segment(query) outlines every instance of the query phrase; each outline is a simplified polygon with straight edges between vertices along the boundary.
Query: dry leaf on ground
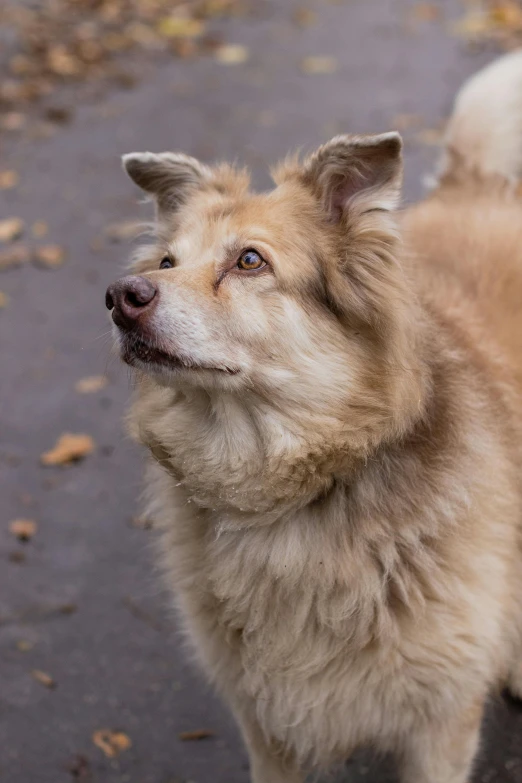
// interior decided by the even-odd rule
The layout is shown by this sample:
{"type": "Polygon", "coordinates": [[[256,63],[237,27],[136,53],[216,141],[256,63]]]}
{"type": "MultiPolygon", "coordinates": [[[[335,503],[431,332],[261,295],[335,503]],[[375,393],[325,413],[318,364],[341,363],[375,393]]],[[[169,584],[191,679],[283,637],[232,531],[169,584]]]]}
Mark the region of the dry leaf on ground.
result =
{"type": "Polygon", "coordinates": [[[0,172],[0,189],[5,190],[13,188],[17,186],[19,182],[19,176],[17,172],[13,170],[5,170],[0,172]]]}
{"type": "Polygon", "coordinates": [[[249,57],[249,51],[245,46],[237,44],[227,44],[219,46],[216,50],[215,55],[218,62],[227,65],[234,65],[243,63],[247,61],[249,57]]]}
{"type": "Polygon", "coordinates": [[[330,56],[311,56],[303,59],[301,63],[301,69],[304,73],[311,74],[333,74],[337,69],[337,63],[336,59],[330,56]]]}
{"type": "Polygon", "coordinates": [[[23,542],[29,542],[35,534],[37,529],[37,525],[35,521],[27,519],[15,519],[9,523],[9,529],[10,533],[23,542]]]}
{"type": "Polygon", "coordinates": [[[0,117],[0,128],[4,130],[11,131],[16,131],[21,130],[24,126],[26,122],[26,115],[19,112],[8,112],[0,117]]]}
{"type": "Polygon", "coordinates": [[[76,382],[75,389],[78,393],[85,394],[95,393],[104,388],[108,382],[107,376],[101,375],[95,376],[88,376],[76,382]]]}
{"type": "Polygon", "coordinates": [[[473,7],[461,18],[451,25],[450,30],[453,34],[472,41],[489,40],[497,41],[509,49],[521,44],[522,40],[522,8],[518,0],[497,0],[478,7],[473,7]]]}
{"type": "Polygon", "coordinates": [[[203,729],[198,730],[186,731],[179,733],[179,738],[184,741],[195,741],[210,738],[215,736],[215,732],[211,730],[203,729]]]}
{"type": "Polygon", "coordinates": [[[19,218],[11,218],[0,221],[0,242],[10,242],[20,237],[24,229],[24,222],[19,218]]]}
{"type": "Polygon", "coordinates": [[[27,263],[30,259],[29,249],[24,245],[17,245],[0,251],[0,271],[12,268],[27,263]]]}
{"type": "Polygon", "coordinates": [[[8,297],[4,292],[0,291],[0,309],[6,307],[9,301],[8,297]]]}
{"type": "Polygon", "coordinates": [[[317,22],[317,13],[310,9],[306,8],[297,8],[293,15],[293,19],[296,24],[302,27],[309,27],[313,25],[317,22]]]}
{"type": "Polygon", "coordinates": [[[112,758],[118,756],[121,752],[126,750],[131,747],[131,740],[124,732],[107,729],[101,729],[94,732],[92,736],[92,740],[95,745],[102,750],[107,757],[112,758]]]}
{"type": "Polygon", "coordinates": [[[94,450],[94,441],[89,435],[81,434],[64,433],[60,436],[55,445],[52,449],[42,454],[40,460],[43,465],[47,466],[62,465],[66,465],[84,458],[94,450]]]}
{"type": "Polygon", "coordinates": [[[140,230],[140,225],[134,221],[123,221],[121,222],[109,224],[103,232],[107,239],[114,242],[120,242],[135,239],[140,230]]]}
{"type": "Polygon", "coordinates": [[[73,759],[67,767],[68,771],[74,779],[83,780],[91,779],[91,766],[88,758],[82,754],[76,754],[73,759]]]}
{"type": "Polygon", "coordinates": [[[188,16],[172,15],[159,20],[156,29],[161,36],[168,38],[192,38],[199,37],[205,32],[205,25],[203,21],[198,19],[192,18],[188,16]]]}
{"type": "Polygon", "coordinates": [[[65,257],[64,249],[58,245],[47,245],[36,249],[34,257],[35,263],[40,266],[47,268],[55,268],[60,266],[64,263],[65,257]]]}
{"type": "Polygon", "coordinates": [[[443,132],[441,129],[433,128],[426,128],[415,134],[416,141],[429,146],[438,146],[442,144],[443,136],[443,132]]]}
{"type": "Polygon", "coordinates": [[[41,220],[34,222],[31,228],[32,235],[37,238],[41,238],[45,236],[48,232],[48,224],[44,221],[41,220]]]}
{"type": "Polygon", "coordinates": [[[394,129],[402,132],[414,127],[419,127],[422,123],[422,118],[420,115],[411,113],[401,113],[396,115],[392,118],[391,125],[394,129]]]}
{"type": "Polygon", "coordinates": [[[56,686],[56,682],[48,673],[36,669],[31,671],[32,677],[38,682],[49,689],[54,689],[56,686]]]}
{"type": "Polygon", "coordinates": [[[34,646],[34,643],[30,641],[23,639],[21,639],[16,642],[16,645],[17,649],[21,652],[27,652],[31,650],[34,646]]]}
{"type": "Polygon", "coordinates": [[[434,3],[427,3],[422,2],[414,6],[411,12],[411,17],[414,21],[427,22],[437,20],[441,15],[441,8],[434,3]]]}

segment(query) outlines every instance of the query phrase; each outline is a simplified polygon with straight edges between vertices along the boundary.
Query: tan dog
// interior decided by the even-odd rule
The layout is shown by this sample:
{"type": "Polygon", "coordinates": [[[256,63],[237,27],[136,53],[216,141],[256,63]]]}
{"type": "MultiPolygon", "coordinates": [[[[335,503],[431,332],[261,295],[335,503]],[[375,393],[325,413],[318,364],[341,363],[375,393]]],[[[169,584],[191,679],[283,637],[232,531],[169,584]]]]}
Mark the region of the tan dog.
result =
{"type": "Polygon", "coordinates": [[[141,250],[135,274],[119,281],[107,291],[123,359],[135,369],[138,382],[130,419],[132,433],[152,451],[148,483],[151,514],[162,529],[161,557],[188,635],[206,671],[233,710],[248,746],[253,783],[302,783],[308,771],[331,768],[363,743],[397,754],[404,783],[465,783],[477,749],[483,706],[489,693],[507,683],[522,697],[522,204],[515,187],[522,172],[522,54],[501,59],[465,86],[450,124],[438,185],[428,200],[402,214],[397,213],[402,168],[400,135],[338,136],[302,163],[290,159],[274,171],[276,190],[258,195],[248,192],[248,176],[227,166],[209,168],[186,155],[137,153],[124,157],[126,172],[157,201],[157,242],[141,250]]]}

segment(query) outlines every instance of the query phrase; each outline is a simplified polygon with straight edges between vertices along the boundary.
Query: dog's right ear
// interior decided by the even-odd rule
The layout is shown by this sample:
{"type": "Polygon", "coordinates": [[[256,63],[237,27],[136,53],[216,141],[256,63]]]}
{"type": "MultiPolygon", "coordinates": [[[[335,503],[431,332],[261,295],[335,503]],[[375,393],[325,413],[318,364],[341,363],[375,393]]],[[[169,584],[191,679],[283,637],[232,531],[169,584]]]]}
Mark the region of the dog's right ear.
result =
{"type": "Polygon", "coordinates": [[[155,199],[159,216],[175,213],[183,203],[184,204],[192,193],[210,181],[211,177],[211,170],[195,158],[179,153],[166,152],[157,154],[148,152],[135,152],[123,156],[122,161],[124,169],[132,180],[143,190],[155,199]]]}

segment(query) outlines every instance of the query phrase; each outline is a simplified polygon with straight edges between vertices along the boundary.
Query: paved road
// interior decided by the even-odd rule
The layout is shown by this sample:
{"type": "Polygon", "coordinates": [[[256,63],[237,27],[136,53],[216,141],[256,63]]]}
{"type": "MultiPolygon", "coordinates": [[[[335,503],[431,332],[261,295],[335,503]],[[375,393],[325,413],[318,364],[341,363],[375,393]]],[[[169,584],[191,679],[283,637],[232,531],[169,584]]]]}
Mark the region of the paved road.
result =
{"type": "MultiPolygon", "coordinates": [[[[463,11],[459,0],[438,3],[443,18],[412,23],[413,2],[396,0],[309,1],[318,15],[316,24],[301,29],[292,19],[293,2],[266,0],[256,17],[224,21],[220,28],[227,41],[247,46],[251,55],[246,65],[224,67],[210,57],[164,62],[146,66],[139,86],[84,105],[70,91],[58,96],[75,109],[74,121],[48,138],[34,138],[31,130],[2,137],[0,166],[20,173],[20,187],[0,192],[0,216],[48,223],[50,240],[67,248],[67,262],[55,271],[28,266],[0,273],[0,288],[10,299],[0,316],[0,559],[0,780],[10,783],[65,783],[76,779],[108,783],[248,783],[246,758],[229,715],[185,660],[165,595],[160,592],[153,568],[153,532],[133,526],[140,489],[140,454],[124,435],[121,421],[130,386],[126,373],[110,355],[103,291],[123,266],[128,248],[103,239],[106,224],[146,214],[120,169],[119,154],[136,149],[181,149],[205,159],[236,158],[252,166],[259,186],[268,184],[266,164],[301,144],[310,147],[339,131],[377,131],[392,128],[396,115],[420,115],[420,128],[435,129],[450,110],[452,97],[461,80],[493,56],[493,52],[472,52],[447,31],[446,21],[463,11]],[[90,434],[97,448],[84,462],[67,468],[42,468],[38,458],[65,431],[90,434]],[[91,742],[93,732],[102,728],[121,729],[133,745],[112,760],[91,742]],[[303,74],[298,63],[311,54],[336,57],[337,72],[324,75],[303,74]],[[8,522],[18,517],[34,519],[39,527],[31,542],[23,545],[8,533],[8,522]],[[73,387],[80,378],[107,372],[110,384],[97,393],[81,395],[73,387]],[[214,738],[199,742],[180,742],[179,732],[203,728],[216,732],[214,738]],[[34,669],[47,672],[57,683],[51,690],[30,675],[34,669]]],[[[522,780],[522,712],[500,700],[487,717],[485,743],[475,781],[511,783],[522,780]]],[[[434,149],[422,142],[434,136],[411,126],[406,133],[406,199],[422,194],[421,177],[434,157],[434,149]]],[[[394,780],[387,764],[357,759],[338,778],[345,782],[394,780]]]]}

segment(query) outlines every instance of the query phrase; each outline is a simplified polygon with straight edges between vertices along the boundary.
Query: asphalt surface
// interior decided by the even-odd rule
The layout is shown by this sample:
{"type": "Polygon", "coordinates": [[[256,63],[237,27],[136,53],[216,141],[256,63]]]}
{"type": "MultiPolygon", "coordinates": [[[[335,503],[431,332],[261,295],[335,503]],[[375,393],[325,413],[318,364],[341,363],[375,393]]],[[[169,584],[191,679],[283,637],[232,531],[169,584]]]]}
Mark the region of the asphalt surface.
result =
{"type": "MultiPolygon", "coordinates": [[[[266,0],[259,14],[218,23],[227,41],[248,47],[249,62],[229,67],[216,63],[212,56],[152,63],[144,57],[140,83],[130,91],[110,91],[97,101],[83,99],[82,91],[64,90],[58,98],[75,111],[72,123],[43,138],[37,126],[0,138],[0,168],[19,172],[19,187],[0,192],[0,218],[21,217],[27,225],[44,220],[50,228],[45,240],[65,247],[66,263],[54,271],[29,265],[0,273],[0,288],[10,299],[0,313],[0,780],[10,783],[58,783],[83,779],[104,783],[248,783],[247,759],[230,716],[185,657],[166,595],[159,589],[151,543],[155,533],[132,524],[139,511],[141,457],[125,435],[122,420],[129,391],[129,377],[110,352],[110,328],[103,303],[105,288],[122,270],[129,248],[103,237],[108,223],[150,215],[120,168],[119,155],[136,149],[183,150],[206,160],[235,159],[252,166],[258,186],[268,186],[267,164],[297,147],[311,148],[339,131],[384,131],[399,123],[406,125],[406,201],[422,196],[422,180],[436,153],[426,142],[450,111],[453,95],[463,79],[494,56],[494,51],[472,51],[448,32],[447,21],[463,11],[459,0],[437,3],[442,18],[412,21],[413,2],[396,0],[309,1],[317,16],[316,24],[301,28],[291,17],[298,3],[266,0]],[[87,433],[97,446],[84,461],[69,467],[41,467],[39,458],[63,432],[87,433]],[[92,741],[93,732],[106,728],[125,732],[132,746],[111,759],[92,741]],[[338,70],[327,74],[304,73],[299,64],[307,56],[334,56],[338,70]],[[9,531],[9,523],[20,517],[36,521],[37,530],[30,543],[20,543],[9,531]],[[74,384],[85,376],[108,374],[109,384],[97,393],[79,395],[74,384]],[[208,728],[215,736],[198,742],[180,741],[179,732],[208,728]],[[56,687],[48,688],[33,676],[34,669],[52,676],[56,687]]],[[[488,713],[475,783],[514,783],[522,781],[522,710],[500,699],[488,713]]],[[[386,762],[357,757],[336,780],[346,783],[394,781],[393,770],[386,762]]]]}

